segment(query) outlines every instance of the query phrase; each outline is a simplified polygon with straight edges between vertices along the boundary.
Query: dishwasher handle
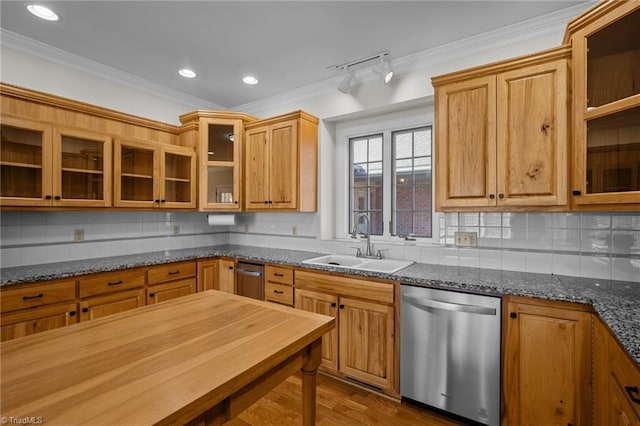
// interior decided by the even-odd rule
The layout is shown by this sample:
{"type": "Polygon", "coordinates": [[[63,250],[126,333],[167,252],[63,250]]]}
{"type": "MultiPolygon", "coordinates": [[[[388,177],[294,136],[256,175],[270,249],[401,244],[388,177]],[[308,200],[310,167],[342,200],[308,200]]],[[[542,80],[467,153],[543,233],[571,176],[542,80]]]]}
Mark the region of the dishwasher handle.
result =
{"type": "Polygon", "coordinates": [[[496,309],[482,306],[462,304],[448,302],[444,302],[430,299],[426,299],[405,294],[402,294],[402,299],[409,303],[413,304],[417,306],[452,311],[461,312],[484,315],[496,315],[496,309]]]}
{"type": "Polygon", "coordinates": [[[262,276],[262,272],[260,271],[250,270],[242,268],[236,268],[236,272],[242,274],[259,277],[262,276]]]}

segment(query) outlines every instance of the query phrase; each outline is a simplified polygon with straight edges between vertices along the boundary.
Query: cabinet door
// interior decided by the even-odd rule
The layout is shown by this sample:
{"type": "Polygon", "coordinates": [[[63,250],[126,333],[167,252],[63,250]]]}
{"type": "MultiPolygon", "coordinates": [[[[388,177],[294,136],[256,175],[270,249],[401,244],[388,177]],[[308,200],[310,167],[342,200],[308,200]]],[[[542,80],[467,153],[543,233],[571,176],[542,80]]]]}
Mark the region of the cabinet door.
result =
{"type": "Polygon", "coordinates": [[[436,211],[444,208],[496,206],[496,79],[494,75],[450,84],[436,88],[436,150],[437,172],[436,211]]]}
{"type": "MultiPolygon", "coordinates": [[[[337,308],[338,298],[333,295],[296,289],[295,292],[295,308],[337,318],[337,308]]],[[[322,337],[322,361],[321,368],[327,370],[335,372],[338,370],[338,323],[336,327],[322,337]]]]}
{"type": "Polygon", "coordinates": [[[200,210],[215,211],[221,210],[226,211],[240,211],[242,207],[242,184],[241,180],[242,172],[243,120],[225,119],[200,119],[199,162],[200,177],[199,182],[199,204],[200,210]]]}
{"type": "Polygon", "coordinates": [[[52,126],[3,116],[0,126],[1,141],[0,146],[0,200],[4,206],[48,206],[52,204],[53,196],[52,173],[53,165],[52,126]]]}
{"type": "Polygon", "coordinates": [[[149,286],[147,290],[147,304],[154,304],[180,297],[195,293],[196,291],[196,278],[189,278],[187,279],[179,280],[157,285],[149,286]]]}
{"type": "Polygon", "coordinates": [[[297,206],[297,185],[298,165],[297,150],[298,144],[297,137],[298,133],[297,124],[297,120],[290,120],[285,122],[276,124],[270,127],[270,163],[269,170],[270,174],[269,181],[269,209],[295,209],[297,206]]]}
{"type": "Polygon", "coordinates": [[[136,290],[120,292],[102,296],[94,297],[80,301],[80,321],[86,321],[95,319],[137,308],[145,305],[145,289],[141,288],[136,290]]]}
{"type": "Polygon", "coordinates": [[[508,303],[508,315],[506,327],[503,384],[503,399],[506,409],[506,424],[533,425],[554,424],[573,425],[590,424],[591,416],[590,392],[591,362],[591,344],[590,340],[591,326],[589,313],[549,307],[516,303],[508,303]]]}
{"type": "Polygon", "coordinates": [[[383,388],[392,388],[394,327],[394,316],[393,307],[374,303],[344,298],[340,298],[339,313],[339,334],[340,338],[339,355],[339,369],[342,373],[383,388]]]}
{"type": "Polygon", "coordinates": [[[547,205],[565,205],[567,201],[567,172],[568,118],[567,61],[564,59],[499,74],[497,78],[498,101],[497,106],[497,181],[498,205],[510,206],[547,205]]]}
{"type": "Polygon", "coordinates": [[[245,208],[248,210],[262,210],[268,208],[270,182],[269,181],[269,126],[265,126],[246,131],[246,139],[245,168],[244,172],[245,176],[245,208]]]}
{"type": "Polygon", "coordinates": [[[197,274],[197,292],[217,289],[219,277],[219,259],[214,259],[212,260],[202,260],[197,262],[198,273],[197,274]]]}
{"type": "Polygon", "coordinates": [[[110,137],[96,133],[63,128],[54,128],[54,147],[55,152],[54,163],[54,205],[63,206],[106,207],[111,206],[112,191],[112,143],[110,137]]]}
{"type": "Polygon", "coordinates": [[[196,184],[195,153],[192,149],[183,147],[175,147],[163,146],[161,150],[160,191],[161,208],[196,208],[196,184]]]}
{"type": "Polygon", "coordinates": [[[637,417],[627,401],[620,386],[616,381],[615,376],[610,376],[610,391],[608,403],[609,405],[609,413],[608,420],[606,424],[610,426],[636,426],[640,425],[640,419],[637,417]]]}
{"type": "Polygon", "coordinates": [[[1,337],[0,341],[4,341],[37,333],[73,324],[77,322],[77,307],[76,303],[68,303],[70,304],[53,305],[9,313],[3,313],[1,317],[1,337]]]}
{"type": "Polygon", "coordinates": [[[231,259],[219,259],[219,268],[218,266],[219,274],[218,283],[216,289],[226,292],[231,293],[235,293],[235,262],[231,259]]]}
{"type": "Polygon", "coordinates": [[[160,172],[159,150],[148,144],[142,142],[115,140],[114,145],[114,206],[119,207],[139,207],[150,208],[162,206],[159,194],[158,179],[160,172]]]}

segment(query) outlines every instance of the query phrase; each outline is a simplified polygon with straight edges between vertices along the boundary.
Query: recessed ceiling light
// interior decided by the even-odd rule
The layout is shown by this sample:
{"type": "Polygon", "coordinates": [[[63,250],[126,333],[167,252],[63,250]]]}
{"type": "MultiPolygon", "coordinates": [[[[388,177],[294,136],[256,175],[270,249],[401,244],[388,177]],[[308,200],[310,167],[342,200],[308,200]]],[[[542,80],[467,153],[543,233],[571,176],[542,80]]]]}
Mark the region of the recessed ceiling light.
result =
{"type": "Polygon", "coordinates": [[[59,16],[55,12],[48,8],[44,6],[35,4],[28,4],[26,7],[32,14],[42,19],[50,21],[59,21],[59,16]]]}
{"type": "Polygon", "coordinates": [[[183,69],[179,70],[179,72],[180,75],[186,78],[194,78],[196,77],[196,73],[192,70],[188,69],[183,69]]]}
{"type": "Polygon", "coordinates": [[[258,83],[258,79],[255,77],[250,75],[246,75],[248,76],[243,77],[242,81],[246,84],[250,85],[254,85],[258,83]]]}

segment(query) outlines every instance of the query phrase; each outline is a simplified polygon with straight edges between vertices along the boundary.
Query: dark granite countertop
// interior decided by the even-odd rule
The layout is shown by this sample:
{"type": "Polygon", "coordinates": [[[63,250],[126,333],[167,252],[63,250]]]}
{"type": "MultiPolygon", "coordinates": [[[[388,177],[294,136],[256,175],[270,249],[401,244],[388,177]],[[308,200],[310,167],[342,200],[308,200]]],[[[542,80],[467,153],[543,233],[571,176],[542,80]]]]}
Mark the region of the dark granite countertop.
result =
{"type": "Polygon", "coordinates": [[[351,270],[301,263],[305,260],[322,255],[323,253],[232,245],[216,246],[74,261],[6,268],[0,269],[0,285],[5,286],[36,281],[49,280],[123,269],[220,256],[240,258],[251,261],[281,264],[335,272],[342,272],[358,276],[388,279],[404,283],[454,290],[495,295],[509,295],[533,297],[542,299],[580,303],[592,306],[633,358],[640,366],[640,283],[507,271],[416,263],[393,274],[351,270]]]}

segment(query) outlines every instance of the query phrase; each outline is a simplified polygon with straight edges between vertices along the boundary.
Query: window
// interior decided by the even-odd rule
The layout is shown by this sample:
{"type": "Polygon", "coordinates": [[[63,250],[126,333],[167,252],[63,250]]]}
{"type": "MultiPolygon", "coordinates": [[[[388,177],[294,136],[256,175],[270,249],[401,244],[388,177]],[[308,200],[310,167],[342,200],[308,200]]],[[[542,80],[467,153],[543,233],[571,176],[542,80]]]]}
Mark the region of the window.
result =
{"type": "Polygon", "coordinates": [[[370,231],[371,235],[386,237],[398,236],[402,237],[410,235],[415,237],[432,238],[432,131],[431,126],[422,126],[417,128],[394,129],[348,138],[349,152],[349,191],[348,195],[349,217],[348,230],[354,229],[354,224],[361,233],[370,231]],[[365,214],[369,220],[369,225],[363,217],[365,214]]]}
{"type": "Polygon", "coordinates": [[[401,236],[411,235],[417,237],[431,237],[432,193],[431,138],[431,127],[424,127],[416,129],[392,132],[394,162],[393,167],[393,186],[392,221],[393,227],[391,234],[401,236]]]}

